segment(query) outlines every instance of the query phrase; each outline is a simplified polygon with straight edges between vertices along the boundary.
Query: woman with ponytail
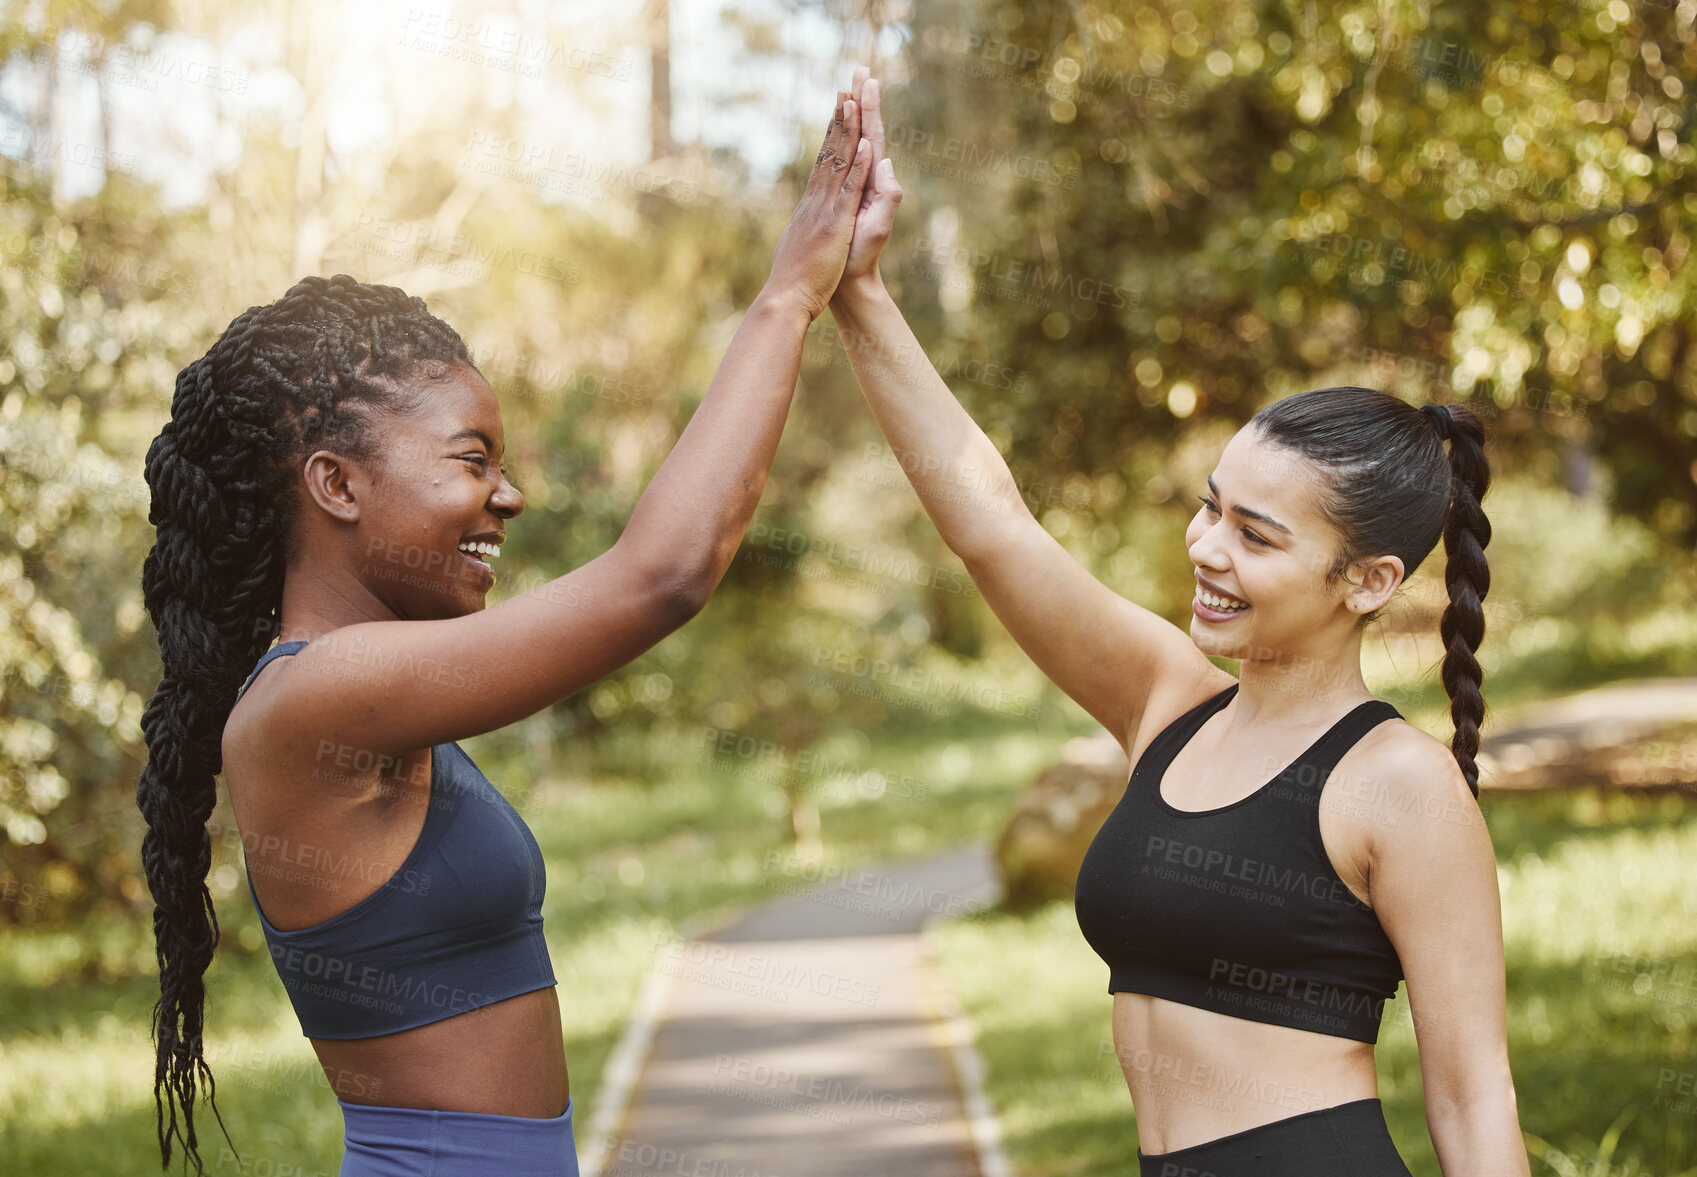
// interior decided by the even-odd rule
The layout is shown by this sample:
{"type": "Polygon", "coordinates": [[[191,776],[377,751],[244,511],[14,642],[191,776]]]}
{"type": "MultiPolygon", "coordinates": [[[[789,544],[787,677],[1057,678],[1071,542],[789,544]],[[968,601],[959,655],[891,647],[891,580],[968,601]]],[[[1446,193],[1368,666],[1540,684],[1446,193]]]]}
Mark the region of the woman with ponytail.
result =
{"type": "Polygon", "coordinates": [[[275,303],[249,308],[177,380],[169,419],[146,456],[157,542],[144,564],[144,598],[158,632],[164,675],[142,718],[150,758],[137,787],[162,989],[154,1014],[159,1145],[166,1165],[177,1143],[197,1173],[203,1169],[194,1114],[200,1095],[213,1104],[213,1077],[205,1060],[205,978],[219,935],[206,880],[217,775],[222,772],[248,855],[249,881],[276,967],[346,1116],[344,1175],[557,1177],[577,1173],[558,1000],[541,927],[542,859],[527,828],[456,743],[548,708],[634,658],[699,612],[726,570],[759,499],[797,380],[804,334],[839,280],[870,161],[856,102],[844,92],[764,288],[742,322],[700,406],[608,553],[532,591],[485,609],[505,528],[524,504],[505,472],[500,407],[457,332],[400,290],[337,277],[302,279],[275,303]]]}
{"type": "MultiPolygon", "coordinates": [[[[1309,391],[1266,406],[1226,444],[1185,536],[1197,584],[1188,634],[1098,582],[1030,514],[1000,453],[936,375],[880,280],[877,263],[901,195],[887,161],[879,162],[831,308],[869,405],[933,521],[1009,631],[1054,682],[1118,738],[1135,767],[1125,795],[1096,837],[1077,877],[1076,912],[1084,936],[1109,965],[1115,1047],[1135,1106],[1142,1177],[1407,1177],[1378,1102],[1374,1050],[1383,1009],[1404,979],[1420,1054],[1428,1123],[1443,1171],[1451,1177],[1528,1175],[1506,1047],[1503,945],[1493,849],[1477,804],[1482,643],[1490,525],[1480,504],[1491,481],[1480,419],[1462,406],[1413,406],[1380,391],[1350,387],[1309,391]],[[1446,557],[1442,676],[1455,729],[1448,748],[1370,694],[1359,667],[1362,634],[1443,538],[1446,557]],[[1207,656],[1241,660],[1235,677],[1207,656]]],[[[875,157],[883,157],[877,84],[866,83],[863,106],[875,157]]]]}

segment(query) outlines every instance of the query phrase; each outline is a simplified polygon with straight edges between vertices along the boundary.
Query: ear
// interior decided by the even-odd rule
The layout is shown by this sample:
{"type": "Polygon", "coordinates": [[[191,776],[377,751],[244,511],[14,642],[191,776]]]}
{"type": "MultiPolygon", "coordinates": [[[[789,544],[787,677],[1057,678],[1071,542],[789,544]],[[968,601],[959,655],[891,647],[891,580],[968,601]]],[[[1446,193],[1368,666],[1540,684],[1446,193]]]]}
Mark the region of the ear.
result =
{"type": "Polygon", "coordinates": [[[306,459],[303,468],[304,485],[309,501],[338,522],[357,523],[360,517],[359,493],[367,483],[364,468],[348,457],[326,450],[317,450],[306,459]]]}
{"type": "Polygon", "coordinates": [[[1382,556],[1357,562],[1352,569],[1360,574],[1350,581],[1351,588],[1344,598],[1346,606],[1356,613],[1364,615],[1382,607],[1392,598],[1404,577],[1404,564],[1397,556],[1382,556]]]}

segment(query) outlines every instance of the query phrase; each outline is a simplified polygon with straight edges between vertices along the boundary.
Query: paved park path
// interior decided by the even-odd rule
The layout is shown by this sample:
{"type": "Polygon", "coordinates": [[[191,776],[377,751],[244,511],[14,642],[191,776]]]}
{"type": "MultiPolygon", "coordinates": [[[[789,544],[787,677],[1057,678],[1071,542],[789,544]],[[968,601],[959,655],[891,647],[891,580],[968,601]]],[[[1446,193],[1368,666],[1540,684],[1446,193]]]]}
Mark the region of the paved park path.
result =
{"type": "Polygon", "coordinates": [[[920,930],[928,920],[968,914],[993,902],[998,887],[989,850],[979,849],[914,863],[822,873],[787,861],[773,868],[774,887],[789,895],[709,935],[662,948],[626,1038],[611,1061],[596,1121],[580,1127],[585,1177],[866,1177],[1004,1177],[994,1120],[978,1089],[979,1062],[968,1041],[964,1020],[924,954],[920,930]],[[635,1080],[629,1106],[616,1089],[635,1080]]]}

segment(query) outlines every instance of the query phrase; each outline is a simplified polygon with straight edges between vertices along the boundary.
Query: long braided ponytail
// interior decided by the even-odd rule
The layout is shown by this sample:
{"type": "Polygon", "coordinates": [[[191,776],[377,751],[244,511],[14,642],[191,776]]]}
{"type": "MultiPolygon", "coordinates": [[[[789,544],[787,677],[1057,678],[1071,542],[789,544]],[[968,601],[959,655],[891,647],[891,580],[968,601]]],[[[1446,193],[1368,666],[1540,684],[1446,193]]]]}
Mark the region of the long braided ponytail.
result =
{"type": "Polygon", "coordinates": [[[371,425],[375,410],[403,408],[424,391],[418,385],[472,361],[458,333],[397,287],[362,285],[346,275],[303,278],[272,305],[252,307],[234,319],[209,351],[177,374],[169,421],[149,446],[145,469],[157,542],[143,564],[143,597],[158,634],[163,676],[140,721],[150,755],[135,794],[147,824],[141,859],[155,903],[153,919],[161,992],[151,1020],[156,1046],[155,1100],[162,1166],[169,1164],[175,1139],[198,1174],[204,1172],[192,1116],[201,1085],[217,1116],[213,1079],[203,1053],[205,978],[218,938],[218,923],[206,882],[212,853],[206,823],[214,809],[224,727],[244,677],[276,636],[301,459],[320,447],[368,460],[379,446],[371,425]]]}
{"type": "MultiPolygon", "coordinates": [[[[1352,563],[1367,556],[1395,555],[1403,562],[1406,584],[1442,537],[1445,547],[1448,602],[1439,624],[1445,651],[1441,673],[1455,729],[1450,747],[1473,795],[1477,796],[1479,734],[1486,707],[1481,690],[1482,670],[1476,656],[1485,634],[1483,603],[1491,581],[1484,551],[1492,530],[1480,503],[1491,482],[1482,422],[1472,410],[1458,404],[1420,409],[1380,390],[1346,386],[1313,390],[1282,399],[1260,410],[1252,420],[1267,441],[1288,449],[1320,466],[1319,508],[1341,535],[1341,548],[1324,578],[1329,585],[1345,575],[1352,563]]],[[[1359,618],[1358,629],[1378,618],[1380,609],[1359,618]]]]}
{"type": "Polygon", "coordinates": [[[1451,748],[1475,797],[1479,793],[1479,771],[1476,761],[1486,704],[1481,691],[1482,669],[1475,655],[1484,638],[1485,620],[1482,605],[1490,585],[1490,573],[1484,550],[1491,538],[1491,526],[1480,504],[1491,482],[1491,468],[1483,449],[1484,435],[1481,420],[1472,410],[1459,406],[1443,406],[1449,421],[1449,461],[1453,476],[1450,505],[1443,532],[1446,560],[1445,577],[1449,600],[1439,624],[1445,652],[1440,675],[1451,703],[1450,711],[1454,728],[1451,748]]]}

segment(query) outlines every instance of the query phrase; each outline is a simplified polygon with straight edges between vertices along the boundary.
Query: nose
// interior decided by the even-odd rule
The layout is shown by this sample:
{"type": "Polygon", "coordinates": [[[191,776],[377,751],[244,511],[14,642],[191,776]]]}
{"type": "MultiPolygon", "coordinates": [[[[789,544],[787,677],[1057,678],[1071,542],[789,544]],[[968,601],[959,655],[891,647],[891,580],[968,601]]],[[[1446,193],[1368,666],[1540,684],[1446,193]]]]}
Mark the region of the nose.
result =
{"type": "Polygon", "coordinates": [[[518,516],[524,509],[524,497],[521,491],[503,475],[497,488],[491,495],[489,505],[492,511],[503,519],[508,519],[518,516]]]}
{"type": "Polygon", "coordinates": [[[1220,558],[1221,544],[1218,538],[1219,528],[1228,522],[1224,519],[1210,526],[1205,520],[1201,521],[1201,532],[1189,546],[1189,555],[1196,567],[1207,567],[1211,569],[1223,569],[1229,566],[1229,562],[1220,558]]]}

